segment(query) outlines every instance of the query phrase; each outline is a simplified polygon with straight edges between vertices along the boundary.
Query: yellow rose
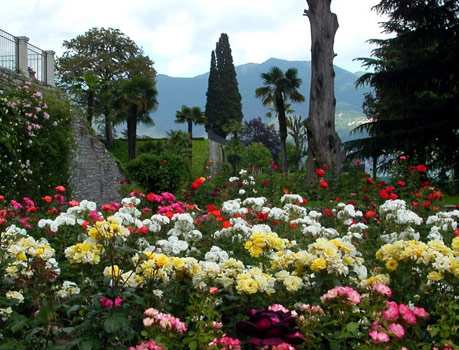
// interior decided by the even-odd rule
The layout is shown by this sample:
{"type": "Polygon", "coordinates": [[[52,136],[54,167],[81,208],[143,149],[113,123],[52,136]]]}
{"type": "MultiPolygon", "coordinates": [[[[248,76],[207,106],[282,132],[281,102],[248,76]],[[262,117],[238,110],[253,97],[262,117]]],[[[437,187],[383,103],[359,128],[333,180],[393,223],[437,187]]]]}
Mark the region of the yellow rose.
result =
{"type": "Polygon", "coordinates": [[[398,262],[394,259],[391,259],[386,262],[386,268],[390,271],[394,271],[396,270],[398,266],[398,262]]]}
{"type": "Polygon", "coordinates": [[[327,261],[323,258],[317,258],[313,260],[310,266],[311,270],[316,272],[319,271],[323,270],[327,268],[327,261]]]}
{"type": "Polygon", "coordinates": [[[258,290],[259,286],[258,282],[251,278],[238,278],[237,280],[236,289],[238,292],[250,294],[255,294],[258,290]]]}
{"type": "Polygon", "coordinates": [[[452,249],[457,250],[455,251],[459,251],[459,237],[455,237],[452,241],[452,246],[451,244],[452,249]]]}
{"type": "Polygon", "coordinates": [[[443,274],[437,271],[431,271],[427,276],[428,279],[432,281],[439,281],[443,279],[444,278],[443,274]]]}

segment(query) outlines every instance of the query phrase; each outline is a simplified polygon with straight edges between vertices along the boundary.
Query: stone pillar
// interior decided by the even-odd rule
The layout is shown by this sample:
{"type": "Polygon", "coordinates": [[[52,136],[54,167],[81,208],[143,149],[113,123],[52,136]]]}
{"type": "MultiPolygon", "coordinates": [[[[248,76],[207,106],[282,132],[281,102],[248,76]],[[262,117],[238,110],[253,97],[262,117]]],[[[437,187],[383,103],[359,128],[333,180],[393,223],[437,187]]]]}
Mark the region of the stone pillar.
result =
{"type": "Polygon", "coordinates": [[[16,38],[17,52],[17,68],[19,72],[27,77],[29,77],[28,66],[28,53],[27,46],[29,39],[29,38],[24,36],[20,36],[16,38]]]}
{"type": "Polygon", "coordinates": [[[46,72],[43,76],[45,79],[45,83],[51,86],[55,86],[55,57],[54,59],[55,52],[51,50],[48,50],[44,52],[46,67],[44,68],[46,72]]]}

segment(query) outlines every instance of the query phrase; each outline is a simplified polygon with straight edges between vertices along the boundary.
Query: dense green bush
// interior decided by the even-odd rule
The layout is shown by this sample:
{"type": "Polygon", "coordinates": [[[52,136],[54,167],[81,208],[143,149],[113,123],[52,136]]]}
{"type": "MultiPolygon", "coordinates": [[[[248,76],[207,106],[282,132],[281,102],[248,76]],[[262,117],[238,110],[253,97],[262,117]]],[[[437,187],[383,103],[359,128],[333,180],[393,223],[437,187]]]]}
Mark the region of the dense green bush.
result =
{"type": "Polygon", "coordinates": [[[142,154],[126,164],[126,169],[131,180],[133,180],[137,182],[149,191],[156,192],[161,192],[166,191],[171,192],[175,192],[189,176],[189,171],[188,166],[184,158],[171,152],[170,153],[156,154],[142,154]]]}
{"type": "Polygon", "coordinates": [[[27,195],[37,196],[47,192],[49,188],[61,184],[66,184],[68,179],[68,171],[69,153],[71,145],[71,131],[69,126],[71,115],[70,104],[56,91],[46,90],[44,94],[29,83],[19,88],[0,91],[0,193],[16,197],[27,195]]]}
{"type": "Polygon", "coordinates": [[[244,168],[249,169],[262,169],[271,167],[272,157],[271,153],[268,148],[261,143],[253,143],[244,149],[242,156],[241,164],[244,168]]]}

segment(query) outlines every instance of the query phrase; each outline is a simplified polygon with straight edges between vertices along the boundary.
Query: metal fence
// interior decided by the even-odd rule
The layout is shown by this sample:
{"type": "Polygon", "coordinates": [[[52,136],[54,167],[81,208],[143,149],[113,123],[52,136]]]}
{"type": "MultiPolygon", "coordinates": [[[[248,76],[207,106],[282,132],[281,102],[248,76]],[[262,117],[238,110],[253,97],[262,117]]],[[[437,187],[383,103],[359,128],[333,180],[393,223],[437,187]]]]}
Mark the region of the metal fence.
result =
{"type": "Polygon", "coordinates": [[[27,42],[27,64],[28,68],[29,78],[38,80],[43,82],[47,82],[46,75],[46,56],[45,52],[41,49],[27,42]]]}
{"type": "Polygon", "coordinates": [[[54,85],[54,51],[45,51],[30,43],[28,38],[23,36],[15,36],[0,29],[0,67],[5,68],[20,73],[33,80],[36,80],[49,85],[54,85]]]}
{"type": "Polygon", "coordinates": [[[18,71],[18,48],[17,41],[16,37],[0,29],[0,67],[6,68],[14,71],[18,71]]]}

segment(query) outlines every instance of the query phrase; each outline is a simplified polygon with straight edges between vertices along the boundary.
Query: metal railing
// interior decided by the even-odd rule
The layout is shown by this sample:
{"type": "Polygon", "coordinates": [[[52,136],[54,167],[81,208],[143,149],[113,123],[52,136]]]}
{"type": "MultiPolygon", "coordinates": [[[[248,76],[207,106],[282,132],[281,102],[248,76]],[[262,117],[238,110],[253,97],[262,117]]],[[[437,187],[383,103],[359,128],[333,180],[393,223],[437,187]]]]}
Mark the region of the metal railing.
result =
{"type": "Polygon", "coordinates": [[[46,56],[45,52],[41,49],[27,42],[27,64],[28,68],[29,78],[36,80],[43,81],[41,82],[46,82],[46,56]]]}
{"type": "Polygon", "coordinates": [[[18,48],[17,41],[16,37],[0,29],[0,67],[6,68],[14,71],[18,71],[18,48]]]}
{"type": "Polygon", "coordinates": [[[45,51],[36,46],[29,43],[29,38],[22,36],[18,37],[8,33],[0,29],[0,67],[8,69],[24,75],[29,79],[36,80],[42,83],[50,85],[54,85],[54,51],[45,51]]]}

